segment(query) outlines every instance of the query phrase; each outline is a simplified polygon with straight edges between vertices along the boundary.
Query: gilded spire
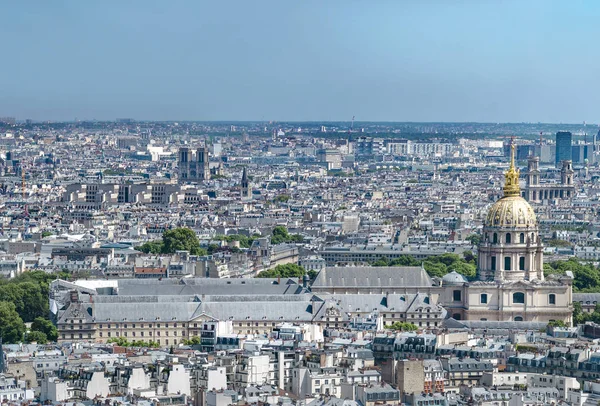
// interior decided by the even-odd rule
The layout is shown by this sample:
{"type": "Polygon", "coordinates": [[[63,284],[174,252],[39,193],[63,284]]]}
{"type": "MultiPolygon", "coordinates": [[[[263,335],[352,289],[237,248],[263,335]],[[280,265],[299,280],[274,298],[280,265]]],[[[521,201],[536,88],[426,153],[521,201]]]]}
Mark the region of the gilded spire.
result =
{"type": "Polygon", "coordinates": [[[508,170],[505,174],[504,196],[520,196],[519,175],[519,171],[515,167],[515,146],[514,139],[511,143],[511,155],[510,166],[508,170]]]}

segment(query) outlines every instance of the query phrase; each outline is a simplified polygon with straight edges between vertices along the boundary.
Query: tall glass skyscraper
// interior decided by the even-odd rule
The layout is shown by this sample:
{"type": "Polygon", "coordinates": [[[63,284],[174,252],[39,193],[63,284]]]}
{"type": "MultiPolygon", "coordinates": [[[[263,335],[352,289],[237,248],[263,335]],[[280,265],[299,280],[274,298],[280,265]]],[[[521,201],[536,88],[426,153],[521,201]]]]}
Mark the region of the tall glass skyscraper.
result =
{"type": "Polygon", "coordinates": [[[557,166],[564,160],[572,160],[572,132],[561,131],[556,133],[556,160],[555,162],[557,166]]]}

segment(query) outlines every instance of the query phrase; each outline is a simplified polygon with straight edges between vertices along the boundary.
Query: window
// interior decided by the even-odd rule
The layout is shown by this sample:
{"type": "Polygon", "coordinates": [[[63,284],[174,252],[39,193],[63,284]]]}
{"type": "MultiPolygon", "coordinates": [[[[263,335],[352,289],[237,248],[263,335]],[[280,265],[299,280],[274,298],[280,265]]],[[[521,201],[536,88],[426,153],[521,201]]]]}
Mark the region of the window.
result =
{"type": "Polygon", "coordinates": [[[519,321],[523,321],[523,317],[519,316],[516,316],[514,319],[514,321],[521,322],[519,321]]]}
{"type": "Polygon", "coordinates": [[[525,302],[525,297],[524,293],[520,292],[515,292],[513,295],[513,304],[524,304],[525,302]]]}
{"type": "Polygon", "coordinates": [[[453,293],[453,301],[458,302],[462,301],[461,300],[461,290],[454,290],[453,293]]]}
{"type": "Polygon", "coordinates": [[[525,242],[525,237],[524,233],[521,233],[519,238],[519,242],[522,244],[526,243],[525,242]]]}
{"type": "Polygon", "coordinates": [[[483,304],[487,304],[488,302],[488,298],[487,294],[484,293],[480,295],[480,303],[483,304]]]}
{"type": "Polygon", "coordinates": [[[504,258],[504,270],[509,271],[511,270],[511,257],[508,256],[504,258]]]}
{"type": "Polygon", "coordinates": [[[556,295],[554,294],[549,294],[549,304],[554,305],[556,304],[556,295]]]}
{"type": "Polygon", "coordinates": [[[525,270],[525,257],[520,257],[519,260],[519,270],[525,270]]]}
{"type": "Polygon", "coordinates": [[[494,233],[493,236],[493,243],[497,243],[498,242],[498,238],[497,233],[494,233]]]}
{"type": "Polygon", "coordinates": [[[491,258],[491,269],[492,271],[496,271],[496,257],[494,256],[492,257],[491,258]]]}
{"type": "Polygon", "coordinates": [[[509,244],[511,243],[511,234],[509,233],[507,233],[505,237],[505,241],[508,245],[509,244]]]}

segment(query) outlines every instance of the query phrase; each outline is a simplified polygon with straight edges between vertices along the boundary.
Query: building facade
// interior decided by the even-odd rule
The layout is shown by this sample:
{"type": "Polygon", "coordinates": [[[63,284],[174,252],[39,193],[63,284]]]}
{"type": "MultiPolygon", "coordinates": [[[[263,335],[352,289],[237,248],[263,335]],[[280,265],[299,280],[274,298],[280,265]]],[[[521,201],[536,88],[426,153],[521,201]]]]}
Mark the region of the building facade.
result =
{"type": "Polygon", "coordinates": [[[178,159],[179,181],[183,183],[188,182],[198,182],[205,181],[210,179],[209,157],[208,146],[203,146],[194,151],[186,147],[179,148],[178,159]]]}
{"type": "Polygon", "coordinates": [[[537,157],[530,157],[528,160],[528,171],[526,181],[526,186],[523,195],[529,202],[542,203],[540,202],[556,199],[567,200],[575,196],[574,173],[572,166],[572,162],[568,160],[562,161],[561,165],[561,178],[560,183],[541,183],[541,174],[539,168],[540,159],[537,157]]]}
{"type": "Polygon", "coordinates": [[[572,162],[572,133],[565,131],[561,131],[556,133],[556,146],[555,163],[557,166],[563,161],[567,160],[572,162]]]}
{"type": "Polygon", "coordinates": [[[519,172],[514,166],[515,154],[514,145],[511,145],[511,165],[505,176],[504,196],[491,207],[484,222],[483,237],[478,250],[478,273],[476,281],[469,282],[462,276],[454,272],[443,277],[443,284],[445,288],[442,301],[449,312],[456,319],[488,321],[502,321],[549,322],[555,320],[560,320],[570,324],[572,320],[572,275],[568,274],[550,279],[546,279],[543,272],[543,247],[539,232],[537,219],[532,207],[522,198],[519,183],[519,172]]]}

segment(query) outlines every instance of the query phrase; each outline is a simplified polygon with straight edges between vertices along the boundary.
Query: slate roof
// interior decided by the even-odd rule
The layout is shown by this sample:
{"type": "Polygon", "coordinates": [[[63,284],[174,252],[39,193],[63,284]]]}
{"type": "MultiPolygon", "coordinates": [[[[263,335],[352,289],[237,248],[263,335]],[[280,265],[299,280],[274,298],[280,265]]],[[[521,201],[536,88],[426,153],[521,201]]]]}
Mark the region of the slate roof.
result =
{"type": "Polygon", "coordinates": [[[359,266],[352,266],[350,267],[327,267],[320,271],[315,280],[312,286],[313,290],[318,289],[325,289],[329,287],[367,288],[372,287],[429,287],[433,285],[432,280],[422,267],[381,267],[359,266]]]}
{"type": "MultiPolygon", "coordinates": [[[[331,301],[324,301],[311,294],[293,295],[278,295],[252,295],[240,296],[218,295],[208,295],[201,298],[197,296],[193,301],[188,300],[178,301],[174,298],[167,300],[163,297],[133,296],[108,296],[85,306],[93,308],[93,317],[97,322],[110,320],[116,322],[128,321],[133,322],[140,321],[153,322],[158,321],[165,322],[186,321],[193,320],[203,315],[220,320],[232,320],[237,322],[266,320],[273,321],[278,320],[307,322],[325,317],[325,313],[328,308],[333,307],[338,308],[340,321],[348,320],[347,316],[337,304],[331,301]],[[113,302],[109,299],[118,299],[113,302]],[[139,300],[143,298],[148,300],[139,300]]],[[[82,305],[78,304],[71,304],[69,309],[82,305]]],[[[65,317],[72,312],[66,310],[65,317]]]]}

